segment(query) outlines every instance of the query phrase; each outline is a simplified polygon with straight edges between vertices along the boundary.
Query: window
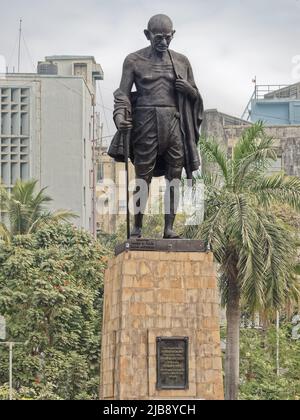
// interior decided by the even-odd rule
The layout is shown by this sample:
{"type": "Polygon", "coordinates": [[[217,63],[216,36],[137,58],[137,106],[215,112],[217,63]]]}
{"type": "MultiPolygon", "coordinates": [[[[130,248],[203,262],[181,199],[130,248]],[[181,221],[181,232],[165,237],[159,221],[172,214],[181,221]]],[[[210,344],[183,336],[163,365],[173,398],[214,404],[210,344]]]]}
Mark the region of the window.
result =
{"type": "Polygon", "coordinates": [[[28,135],[29,133],[29,127],[28,114],[23,112],[21,115],[21,123],[20,134],[23,135],[28,135]]]}

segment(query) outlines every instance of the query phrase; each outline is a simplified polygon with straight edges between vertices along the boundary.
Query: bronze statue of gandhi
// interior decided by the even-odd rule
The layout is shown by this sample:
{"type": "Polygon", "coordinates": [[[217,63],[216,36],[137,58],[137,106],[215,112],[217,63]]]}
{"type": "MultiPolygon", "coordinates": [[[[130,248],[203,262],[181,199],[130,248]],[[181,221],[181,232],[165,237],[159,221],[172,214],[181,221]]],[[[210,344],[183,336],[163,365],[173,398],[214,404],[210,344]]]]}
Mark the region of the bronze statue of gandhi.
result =
{"type": "MultiPolygon", "coordinates": [[[[176,190],[180,184],[172,182],[182,178],[183,167],[191,180],[193,172],[198,170],[200,166],[200,159],[197,147],[203,111],[203,101],[195,83],[191,66],[188,59],[183,55],[168,49],[175,33],[171,19],[165,15],[156,15],[149,20],[148,28],[144,32],[151,46],[128,55],[125,59],[120,87],[114,94],[115,101],[114,118],[118,131],[112,142],[109,151],[109,155],[119,161],[124,161],[124,138],[122,134],[130,129],[130,158],[134,165],[137,179],[145,181],[148,195],[152,178],[158,176],[164,176],[173,186],[166,191],[165,202],[165,220],[164,239],[176,239],[180,237],[173,230],[177,209],[176,190]],[[137,91],[131,92],[134,84],[137,91]]],[[[142,235],[142,224],[146,204],[138,200],[136,208],[134,226],[131,237],[139,239],[142,235]]]]}

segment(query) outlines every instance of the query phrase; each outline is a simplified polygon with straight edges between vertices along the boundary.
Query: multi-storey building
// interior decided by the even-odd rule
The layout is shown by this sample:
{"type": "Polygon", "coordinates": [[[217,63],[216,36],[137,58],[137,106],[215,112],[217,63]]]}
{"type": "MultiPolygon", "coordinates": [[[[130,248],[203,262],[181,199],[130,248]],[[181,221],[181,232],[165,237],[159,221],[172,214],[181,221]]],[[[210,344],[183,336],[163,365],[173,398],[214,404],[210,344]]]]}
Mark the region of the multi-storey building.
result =
{"type": "Polygon", "coordinates": [[[37,179],[39,188],[48,187],[47,193],[53,198],[52,209],[70,209],[78,215],[77,225],[92,231],[96,222],[93,218],[93,161],[92,157],[95,121],[94,116],[96,88],[96,81],[104,79],[102,70],[93,57],[63,56],[46,57],[45,63],[38,63],[38,74],[7,74],[0,79],[0,140],[1,144],[0,157],[1,181],[10,190],[17,180],[37,179]]]}

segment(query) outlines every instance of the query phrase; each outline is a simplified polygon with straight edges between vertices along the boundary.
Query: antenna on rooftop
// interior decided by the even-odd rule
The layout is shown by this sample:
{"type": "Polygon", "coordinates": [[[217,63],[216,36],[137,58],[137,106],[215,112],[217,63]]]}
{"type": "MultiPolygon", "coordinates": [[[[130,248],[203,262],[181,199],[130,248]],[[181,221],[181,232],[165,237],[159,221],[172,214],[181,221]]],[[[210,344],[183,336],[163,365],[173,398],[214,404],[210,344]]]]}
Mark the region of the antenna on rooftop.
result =
{"type": "Polygon", "coordinates": [[[18,73],[20,73],[20,69],[21,55],[21,46],[22,30],[22,19],[20,19],[19,33],[19,37],[18,52],[18,73]]]}

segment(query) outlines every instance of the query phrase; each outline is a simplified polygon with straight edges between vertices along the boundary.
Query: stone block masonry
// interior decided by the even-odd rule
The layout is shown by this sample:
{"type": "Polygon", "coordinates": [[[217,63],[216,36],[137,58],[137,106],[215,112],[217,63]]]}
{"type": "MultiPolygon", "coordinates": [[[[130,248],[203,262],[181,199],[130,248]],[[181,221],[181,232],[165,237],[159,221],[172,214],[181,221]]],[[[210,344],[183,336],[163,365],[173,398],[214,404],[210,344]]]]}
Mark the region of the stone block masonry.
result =
{"type": "Polygon", "coordinates": [[[223,386],[220,339],[219,298],[213,255],[202,252],[165,252],[129,251],[121,254],[110,262],[105,278],[104,316],[102,338],[101,399],[110,400],[192,399],[215,400],[223,400],[223,386]],[[188,374],[189,382],[188,389],[172,389],[162,390],[157,388],[157,337],[189,337],[188,356],[188,374]]]}

